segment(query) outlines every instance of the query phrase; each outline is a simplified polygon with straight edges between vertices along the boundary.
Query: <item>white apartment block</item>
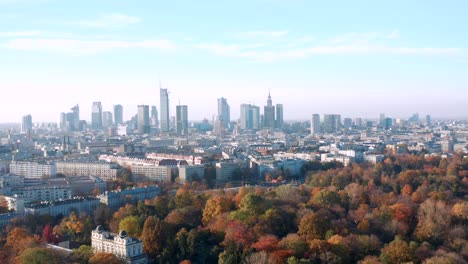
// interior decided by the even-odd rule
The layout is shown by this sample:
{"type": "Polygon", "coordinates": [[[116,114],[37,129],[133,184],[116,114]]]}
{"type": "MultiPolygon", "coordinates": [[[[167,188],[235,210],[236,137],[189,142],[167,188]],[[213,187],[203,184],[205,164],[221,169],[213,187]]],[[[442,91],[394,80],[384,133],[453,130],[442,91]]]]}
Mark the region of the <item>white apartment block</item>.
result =
{"type": "Polygon", "coordinates": [[[170,182],[171,180],[172,169],[168,166],[151,166],[137,165],[132,167],[132,172],[133,176],[138,180],[136,181],[142,180],[145,178],[152,181],[165,182],[170,182]]]}
{"type": "Polygon", "coordinates": [[[202,165],[197,165],[193,166],[180,166],[179,169],[179,179],[182,183],[189,182],[193,180],[193,177],[196,177],[201,180],[204,178],[205,174],[205,167],[202,165]]]}
{"type": "Polygon", "coordinates": [[[105,181],[110,181],[116,179],[119,171],[117,163],[115,164],[104,162],[57,162],[57,172],[66,176],[96,176],[100,178],[105,181]]]}
{"type": "Polygon", "coordinates": [[[56,164],[50,163],[27,162],[21,162],[13,161],[10,165],[10,173],[14,175],[23,176],[26,178],[43,178],[54,177],[57,173],[57,169],[56,164]]]}
{"type": "Polygon", "coordinates": [[[96,252],[101,252],[110,253],[125,261],[125,263],[130,264],[145,264],[149,262],[146,256],[143,252],[143,242],[135,238],[129,237],[126,232],[122,230],[119,235],[105,231],[102,226],[98,226],[95,230],[92,231],[91,242],[92,249],[96,252]]]}

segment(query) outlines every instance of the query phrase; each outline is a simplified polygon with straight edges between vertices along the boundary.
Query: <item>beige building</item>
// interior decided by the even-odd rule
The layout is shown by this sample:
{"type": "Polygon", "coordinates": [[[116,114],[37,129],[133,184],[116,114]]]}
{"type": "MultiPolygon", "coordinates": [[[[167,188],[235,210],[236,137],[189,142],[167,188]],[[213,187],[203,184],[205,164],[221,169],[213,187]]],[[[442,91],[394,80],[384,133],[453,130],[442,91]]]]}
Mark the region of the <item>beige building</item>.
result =
{"type": "Polygon", "coordinates": [[[116,180],[119,170],[118,164],[109,163],[105,162],[56,162],[57,169],[57,173],[62,174],[66,176],[96,176],[100,178],[105,181],[116,180]]]}

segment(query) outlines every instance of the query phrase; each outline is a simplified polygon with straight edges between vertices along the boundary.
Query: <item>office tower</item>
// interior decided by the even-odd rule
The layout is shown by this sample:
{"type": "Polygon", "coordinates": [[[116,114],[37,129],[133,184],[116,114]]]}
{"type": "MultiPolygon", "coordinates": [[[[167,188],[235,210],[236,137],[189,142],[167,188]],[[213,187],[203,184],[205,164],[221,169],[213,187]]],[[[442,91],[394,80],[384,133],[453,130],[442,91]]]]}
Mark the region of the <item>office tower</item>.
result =
{"type": "Polygon", "coordinates": [[[277,104],[276,107],[276,127],[280,129],[282,128],[284,123],[283,116],[283,104],[277,104]]]}
{"type": "Polygon", "coordinates": [[[73,114],[75,122],[79,122],[80,118],[80,111],[78,103],[76,106],[75,104],[75,106],[71,108],[71,110],[73,114]]]}
{"type": "Polygon", "coordinates": [[[311,126],[311,134],[319,134],[321,131],[320,115],[318,114],[314,114],[312,115],[311,126]]]}
{"type": "Polygon", "coordinates": [[[25,134],[26,134],[30,133],[33,127],[32,120],[32,116],[30,115],[25,115],[27,116],[23,116],[22,121],[21,132],[25,134]]]}
{"type": "Polygon", "coordinates": [[[176,124],[177,134],[187,136],[188,134],[188,107],[185,105],[178,105],[176,108],[176,124]]]}
{"type": "Polygon", "coordinates": [[[138,108],[137,121],[137,125],[138,133],[143,134],[151,133],[150,132],[150,123],[149,110],[149,106],[147,105],[139,105],[138,108]]]}
{"type": "Polygon", "coordinates": [[[340,115],[332,114],[325,114],[324,117],[324,125],[323,129],[325,133],[334,133],[341,129],[341,117],[340,115]]]}
{"type": "Polygon", "coordinates": [[[123,106],[119,104],[118,105],[114,105],[114,123],[116,126],[123,123],[123,106]]]}
{"type": "Polygon", "coordinates": [[[93,102],[92,111],[92,129],[96,129],[95,130],[103,128],[102,127],[102,106],[101,102],[93,102]]]}
{"type": "Polygon", "coordinates": [[[107,111],[103,112],[103,127],[108,128],[108,127],[112,127],[113,123],[113,116],[111,112],[110,111],[107,111]]]}
{"type": "Polygon", "coordinates": [[[60,114],[60,129],[65,130],[66,130],[67,126],[67,114],[63,112],[61,113],[60,114]]]}
{"type": "Polygon", "coordinates": [[[160,115],[161,132],[169,132],[170,125],[169,112],[169,96],[168,91],[169,90],[160,88],[160,115]]]}
{"type": "Polygon", "coordinates": [[[363,127],[363,123],[364,125],[362,118],[355,118],[355,126],[359,128],[363,127]]]}
{"type": "Polygon", "coordinates": [[[269,93],[267,101],[267,105],[264,108],[264,128],[274,128],[275,126],[275,106],[272,105],[272,101],[270,93],[269,93]]]}
{"type": "Polygon", "coordinates": [[[75,114],[72,112],[70,112],[66,114],[66,131],[70,132],[71,131],[75,131],[75,114]]]}
{"type": "Polygon", "coordinates": [[[151,109],[151,126],[158,127],[159,120],[158,119],[158,111],[156,106],[152,106],[151,109]]]}
{"type": "Polygon", "coordinates": [[[241,106],[240,127],[240,128],[244,130],[255,129],[259,129],[260,125],[260,108],[257,106],[249,104],[242,104],[241,106]]]}
{"type": "Polygon", "coordinates": [[[230,107],[225,98],[222,97],[218,99],[218,113],[219,119],[222,123],[225,129],[229,127],[230,119],[230,107]]]}
{"type": "Polygon", "coordinates": [[[352,128],[352,119],[350,118],[344,118],[343,122],[344,126],[345,129],[349,129],[352,128]]]}
{"type": "Polygon", "coordinates": [[[380,115],[379,122],[379,126],[383,127],[385,126],[386,118],[385,114],[381,113],[380,115]]]}
{"type": "Polygon", "coordinates": [[[415,123],[419,123],[419,115],[420,114],[416,113],[414,114],[410,117],[409,122],[415,123]]]}
{"type": "Polygon", "coordinates": [[[427,126],[431,126],[432,125],[431,116],[430,115],[426,115],[426,124],[427,126]]]}
{"type": "Polygon", "coordinates": [[[384,128],[387,130],[390,130],[388,129],[392,128],[393,123],[393,119],[391,118],[387,118],[386,117],[385,122],[384,128]]]}

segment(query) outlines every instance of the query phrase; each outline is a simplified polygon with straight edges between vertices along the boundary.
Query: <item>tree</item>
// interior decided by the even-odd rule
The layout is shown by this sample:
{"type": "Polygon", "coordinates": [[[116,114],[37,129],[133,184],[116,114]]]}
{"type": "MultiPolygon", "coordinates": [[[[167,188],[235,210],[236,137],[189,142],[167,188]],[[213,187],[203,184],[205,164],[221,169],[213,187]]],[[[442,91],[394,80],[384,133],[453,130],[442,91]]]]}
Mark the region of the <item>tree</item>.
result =
{"type": "Polygon", "coordinates": [[[311,241],[315,239],[324,239],[326,231],[330,229],[331,225],[330,224],[330,219],[327,217],[322,217],[316,213],[309,213],[303,217],[300,221],[298,234],[305,237],[307,241],[311,241]]]}
{"type": "Polygon", "coordinates": [[[434,243],[440,243],[446,239],[447,235],[447,228],[449,227],[451,220],[450,208],[442,201],[438,201],[431,199],[427,199],[424,203],[420,205],[418,212],[418,222],[415,233],[416,237],[421,241],[426,241],[434,243]]]}
{"type": "Polygon", "coordinates": [[[209,199],[208,200],[203,211],[203,216],[202,221],[204,225],[207,225],[212,219],[218,215],[222,214],[222,213],[230,211],[232,207],[232,203],[228,198],[224,196],[220,196],[216,195],[209,199]]]}
{"type": "Polygon", "coordinates": [[[323,190],[314,195],[313,199],[313,203],[318,206],[330,208],[331,207],[335,204],[340,204],[341,199],[337,193],[333,191],[327,190],[323,190]]]}
{"type": "Polygon", "coordinates": [[[396,239],[382,249],[382,252],[380,256],[381,261],[385,264],[402,263],[411,262],[413,259],[413,253],[408,243],[405,241],[397,237],[396,239]]]}
{"type": "Polygon", "coordinates": [[[279,240],[276,236],[272,235],[268,235],[260,237],[258,241],[251,246],[256,249],[258,251],[264,251],[271,252],[276,250],[278,246],[279,240]]]}
{"type": "Polygon", "coordinates": [[[52,243],[56,244],[58,242],[56,236],[54,235],[52,226],[49,224],[48,224],[44,226],[42,233],[42,239],[47,243],[52,243]]]}
{"type": "Polygon", "coordinates": [[[167,231],[168,227],[164,222],[157,218],[150,216],[145,221],[141,238],[143,242],[143,248],[144,252],[154,259],[163,252],[166,243],[167,235],[168,237],[167,231]]]}
{"type": "Polygon", "coordinates": [[[93,250],[91,246],[81,245],[78,249],[74,249],[71,254],[69,258],[71,263],[72,262],[74,263],[76,262],[82,264],[87,264],[94,253],[93,254],[93,250]]]}
{"type": "Polygon", "coordinates": [[[44,248],[29,248],[22,253],[20,257],[22,263],[27,264],[58,264],[62,263],[60,257],[55,254],[52,250],[44,248]]]}
{"type": "Polygon", "coordinates": [[[99,253],[95,253],[89,260],[89,264],[124,264],[124,262],[120,259],[118,258],[114,255],[115,254],[98,252],[99,253]]]}
{"type": "Polygon", "coordinates": [[[119,229],[120,231],[125,230],[129,236],[134,237],[140,237],[142,230],[139,218],[136,216],[128,216],[126,217],[120,221],[119,225],[119,229]]]}

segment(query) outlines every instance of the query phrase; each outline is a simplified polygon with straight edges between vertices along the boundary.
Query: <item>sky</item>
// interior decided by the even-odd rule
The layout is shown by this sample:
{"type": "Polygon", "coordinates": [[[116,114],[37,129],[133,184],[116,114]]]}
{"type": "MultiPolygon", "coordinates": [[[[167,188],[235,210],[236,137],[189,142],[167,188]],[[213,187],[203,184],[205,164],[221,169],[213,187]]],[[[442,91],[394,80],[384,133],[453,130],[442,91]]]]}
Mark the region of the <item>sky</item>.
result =
{"type": "Polygon", "coordinates": [[[170,89],[170,113],[174,116],[176,104],[188,105],[190,120],[212,119],[217,111],[217,98],[226,97],[231,107],[231,118],[238,119],[241,103],[251,103],[264,107],[270,91],[274,104],[283,103],[285,120],[309,119],[313,113],[338,113],[345,117],[378,118],[379,112],[395,118],[407,118],[413,113],[441,118],[468,118],[468,1],[395,0],[391,1],[359,0],[353,1],[269,0],[208,1],[108,0],[0,0],[0,122],[20,122],[23,115],[31,114],[34,122],[58,121],[60,112],[68,112],[73,105],[80,104],[81,119],[90,120],[92,102],[101,101],[105,111],[111,111],[114,104],[123,104],[126,120],[135,114],[139,104],[155,105],[159,108],[159,86],[170,89]]]}

